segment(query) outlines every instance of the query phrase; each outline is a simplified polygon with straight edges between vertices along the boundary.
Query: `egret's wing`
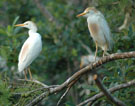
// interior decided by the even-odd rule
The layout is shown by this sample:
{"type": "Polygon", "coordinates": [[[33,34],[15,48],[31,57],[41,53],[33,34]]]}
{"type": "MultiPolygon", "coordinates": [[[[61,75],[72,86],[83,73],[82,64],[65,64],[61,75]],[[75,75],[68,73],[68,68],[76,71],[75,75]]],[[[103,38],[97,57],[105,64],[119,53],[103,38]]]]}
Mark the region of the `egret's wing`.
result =
{"type": "Polygon", "coordinates": [[[25,42],[21,50],[19,57],[19,62],[24,62],[26,59],[28,55],[29,51],[29,43],[27,42],[25,42]]]}
{"type": "Polygon", "coordinates": [[[109,49],[111,49],[113,45],[113,42],[111,34],[110,29],[107,22],[106,21],[103,15],[101,14],[100,13],[101,16],[99,18],[99,25],[104,35],[106,40],[107,40],[107,43],[109,47],[109,49]]]}

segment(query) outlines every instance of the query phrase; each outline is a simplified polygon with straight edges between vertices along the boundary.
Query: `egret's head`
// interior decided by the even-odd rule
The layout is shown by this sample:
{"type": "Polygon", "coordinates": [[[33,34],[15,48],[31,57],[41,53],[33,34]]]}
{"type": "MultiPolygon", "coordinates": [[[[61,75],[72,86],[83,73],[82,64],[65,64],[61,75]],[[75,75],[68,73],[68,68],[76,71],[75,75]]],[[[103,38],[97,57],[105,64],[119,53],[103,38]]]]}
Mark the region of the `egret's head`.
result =
{"type": "Polygon", "coordinates": [[[37,27],[35,23],[31,21],[27,21],[22,24],[18,24],[14,26],[19,26],[23,27],[28,28],[28,29],[36,32],[37,31],[37,27]]]}
{"type": "Polygon", "coordinates": [[[77,17],[83,16],[88,17],[91,15],[92,15],[98,12],[95,7],[89,7],[85,9],[83,13],[77,15],[77,17]]]}

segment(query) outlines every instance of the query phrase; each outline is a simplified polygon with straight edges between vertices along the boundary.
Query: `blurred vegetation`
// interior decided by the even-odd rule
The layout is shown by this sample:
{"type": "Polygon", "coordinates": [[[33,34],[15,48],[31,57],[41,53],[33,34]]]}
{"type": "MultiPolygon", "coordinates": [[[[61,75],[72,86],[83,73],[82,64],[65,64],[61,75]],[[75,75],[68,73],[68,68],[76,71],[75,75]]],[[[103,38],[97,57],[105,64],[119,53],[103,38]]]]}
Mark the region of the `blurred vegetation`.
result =
{"type": "MultiPolygon", "coordinates": [[[[0,0],[0,75],[0,104],[5,106],[9,106],[17,103],[18,102],[15,97],[12,96],[14,90],[10,89],[10,83],[21,77],[17,74],[18,55],[22,45],[28,36],[27,29],[14,27],[14,25],[18,23],[22,23],[28,20],[34,21],[37,25],[39,30],[38,31],[42,36],[43,45],[43,49],[39,57],[30,65],[34,79],[36,79],[46,84],[51,85],[56,84],[60,84],[66,80],[70,76],[79,69],[80,61],[82,56],[89,55],[88,51],[82,47],[79,41],[81,41],[91,49],[94,54],[95,50],[95,45],[89,33],[87,26],[87,22],[85,18],[76,18],[76,15],[84,10],[87,6],[96,6],[104,15],[111,29],[112,35],[115,43],[113,49],[110,53],[134,51],[135,49],[135,3],[131,0],[63,0],[51,0],[39,1],[51,14],[55,19],[56,22],[51,21],[44,16],[36,5],[35,0],[0,0]],[[118,27],[122,25],[125,17],[126,12],[130,12],[130,19],[127,28],[119,32],[117,31],[118,27]]],[[[125,59],[107,63],[101,67],[99,72],[107,88],[129,81],[135,78],[135,59],[125,59]]],[[[68,106],[74,106],[74,105],[99,92],[100,92],[96,85],[93,82],[90,86],[87,82],[84,75],[79,81],[71,90],[64,100],[62,104],[68,106]]],[[[129,106],[135,106],[135,94],[134,96],[135,87],[131,87],[120,90],[113,94],[129,106]]],[[[62,93],[61,94],[53,95],[42,101],[39,105],[48,106],[55,106],[58,100],[62,93]]],[[[94,105],[109,106],[113,104],[104,97],[95,102],[94,105]]],[[[100,49],[97,56],[102,56],[102,50],[100,49]]],[[[28,90],[22,88],[23,91],[28,90]]],[[[18,100],[21,101],[21,98],[18,100]]]]}

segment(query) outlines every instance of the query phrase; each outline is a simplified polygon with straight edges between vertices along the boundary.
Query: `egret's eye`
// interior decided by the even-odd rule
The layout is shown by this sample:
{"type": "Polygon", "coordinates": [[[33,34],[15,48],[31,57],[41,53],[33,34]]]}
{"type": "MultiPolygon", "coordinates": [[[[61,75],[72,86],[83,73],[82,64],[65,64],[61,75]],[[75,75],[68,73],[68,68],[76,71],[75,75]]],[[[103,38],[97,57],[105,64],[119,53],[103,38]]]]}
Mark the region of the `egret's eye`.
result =
{"type": "Polygon", "coordinates": [[[28,23],[24,24],[27,25],[28,25],[28,23]]]}

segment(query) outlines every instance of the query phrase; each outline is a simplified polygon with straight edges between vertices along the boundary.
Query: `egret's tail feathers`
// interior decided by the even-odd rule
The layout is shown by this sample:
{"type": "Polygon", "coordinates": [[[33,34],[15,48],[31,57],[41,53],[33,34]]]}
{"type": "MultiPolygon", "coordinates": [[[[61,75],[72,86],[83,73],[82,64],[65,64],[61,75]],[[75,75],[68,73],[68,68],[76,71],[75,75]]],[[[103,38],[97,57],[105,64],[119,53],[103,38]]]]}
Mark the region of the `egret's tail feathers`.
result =
{"type": "Polygon", "coordinates": [[[24,66],[21,64],[22,65],[18,64],[18,71],[21,72],[24,70],[24,66]]]}
{"type": "Polygon", "coordinates": [[[22,72],[23,70],[24,69],[20,69],[18,66],[18,72],[22,72]]]}

